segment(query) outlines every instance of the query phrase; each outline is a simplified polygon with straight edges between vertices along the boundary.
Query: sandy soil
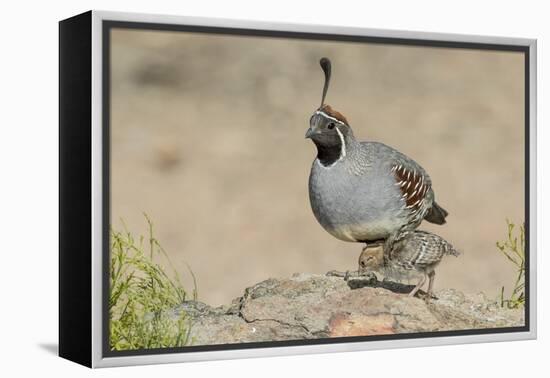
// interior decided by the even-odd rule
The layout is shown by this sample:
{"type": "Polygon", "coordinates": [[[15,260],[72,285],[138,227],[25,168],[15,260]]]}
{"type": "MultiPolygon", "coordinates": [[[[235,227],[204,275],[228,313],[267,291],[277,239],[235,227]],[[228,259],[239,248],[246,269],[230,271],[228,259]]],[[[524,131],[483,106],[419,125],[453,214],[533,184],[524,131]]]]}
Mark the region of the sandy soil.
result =
{"type": "Polygon", "coordinates": [[[506,235],[506,217],[519,224],[524,218],[523,118],[523,58],[519,53],[435,48],[221,36],[182,33],[115,30],[112,36],[112,224],[117,229],[122,218],[134,233],[146,233],[144,211],[155,221],[156,234],[187,284],[186,262],[197,275],[200,299],[212,305],[227,303],[247,286],[269,277],[288,276],[295,272],[323,273],[330,270],[355,269],[361,245],[335,240],[318,225],[310,209],[307,190],[309,170],[316,153],[313,144],[304,138],[310,116],[319,104],[323,79],[317,59],[328,55],[333,61],[333,82],[326,101],[346,115],[358,139],[380,141],[398,149],[419,162],[431,175],[438,202],[451,213],[445,226],[425,224],[420,227],[440,234],[464,253],[461,257],[445,259],[438,270],[436,289],[456,288],[466,292],[484,291],[495,298],[501,286],[513,285],[514,269],[499,253],[494,244],[506,235]]]}

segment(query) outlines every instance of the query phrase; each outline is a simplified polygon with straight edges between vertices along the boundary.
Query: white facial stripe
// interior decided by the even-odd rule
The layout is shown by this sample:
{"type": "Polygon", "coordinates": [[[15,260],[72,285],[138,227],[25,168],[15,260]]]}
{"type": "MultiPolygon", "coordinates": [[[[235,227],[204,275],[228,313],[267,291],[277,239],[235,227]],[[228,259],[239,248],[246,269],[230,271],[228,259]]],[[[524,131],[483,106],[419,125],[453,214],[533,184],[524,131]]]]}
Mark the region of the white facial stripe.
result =
{"type": "Polygon", "coordinates": [[[341,142],[341,152],[340,159],[341,159],[346,156],[346,146],[344,137],[342,133],[337,126],[336,128],[335,128],[337,132],[341,142]]]}
{"type": "Polygon", "coordinates": [[[333,117],[322,111],[318,111],[320,110],[316,111],[315,114],[317,114],[334,121],[342,125],[345,125],[345,123],[341,121],[334,117],[333,117]]]}

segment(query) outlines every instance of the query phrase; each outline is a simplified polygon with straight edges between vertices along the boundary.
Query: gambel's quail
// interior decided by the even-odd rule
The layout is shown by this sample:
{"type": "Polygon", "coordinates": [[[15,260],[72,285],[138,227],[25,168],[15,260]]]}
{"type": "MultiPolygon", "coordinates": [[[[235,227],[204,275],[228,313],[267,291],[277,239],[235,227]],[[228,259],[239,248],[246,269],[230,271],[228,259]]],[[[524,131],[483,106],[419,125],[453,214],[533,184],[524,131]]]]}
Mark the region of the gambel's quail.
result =
{"type": "Polygon", "coordinates": [[[359,142],[354,136],[349,123],[343,115],[324,103],[331,76],[331,64],[329,58],[321,58],[320,63],[325,75],[325,79],[321,104],[311,117],[306,136],[314,142],[317,148],[317,156],[312,165],[309,180],[309,194],[311,207],[316,218],[325,230],[335,237],[344,241],[377,244],[388,239],[392,239],[402,232],[416,229],[424,219],[435,224],[444,224],[448,213],[435,202],[430,178],[423,168],[413,160],[396,150],[384,144],[376,142],[359,142]]]}
{"type": "Polygon", "coordinates": [[[416,230],[418,231],[409,231],[399,234],[389,247],[390,251],[379,248],[364,248],[359,258],[359,273],[374,271],[388,272],[392,274],[397,270],[415,270],[422,273],[421,279],[414,289],[408,294],[413,297],[417,292],[425,283],[426,279],[429,279],[428,289],[427,293],[429,298],[432,294],[433,286],[435,275],[435,269],[445,255],[459,256],[459,252],[455,250],[453,246],[441,237],[432,233],[416,230]]]}

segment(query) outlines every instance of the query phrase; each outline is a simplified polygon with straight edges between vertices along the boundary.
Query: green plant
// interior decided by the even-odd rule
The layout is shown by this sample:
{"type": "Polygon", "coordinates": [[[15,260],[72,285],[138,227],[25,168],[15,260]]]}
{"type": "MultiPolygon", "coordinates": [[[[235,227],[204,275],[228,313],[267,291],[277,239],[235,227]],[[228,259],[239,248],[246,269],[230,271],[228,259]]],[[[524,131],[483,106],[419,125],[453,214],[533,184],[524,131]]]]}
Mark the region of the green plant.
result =
{"type": "Polygon", "coordinates": [[[508,229],[507,240],[496,243],[498,250],[511,262],[517,267],[517,273],[514,285],[510,297],[506,299],[504,297],[504,285],[501,289],[500,298],[500,303],[502,307],[506,306],[509,308],[516,308],[524,306],[525,300],[525,229],[523,223],[519,228],[519,235],[517,235],[516,226],[507,219],[507,227],[508,229]]]}
{"type": "MultiPolygon", "coordinates": [[[[186,300],[187,294],[181,283],[177,273],[163,248],[153,234],[153,225],[148,216],[144,214],[150,230],[146,239],[142,235],[137,241],[124,225],[125,232],[111,230],[110,292],[109,299],[109,312],[110,346],[112,350],[146,349],[184,346],[190,344],[190,322],[183,310],[177,318],[169,311],[186,300]],[[164,259],[173,271],[173,275],[169,276],[155,260],[160,257],[164,259]]],[[[192,272],[189,268],[194,284],[192,298],[197,298],[196,281],[192,272]]]]}

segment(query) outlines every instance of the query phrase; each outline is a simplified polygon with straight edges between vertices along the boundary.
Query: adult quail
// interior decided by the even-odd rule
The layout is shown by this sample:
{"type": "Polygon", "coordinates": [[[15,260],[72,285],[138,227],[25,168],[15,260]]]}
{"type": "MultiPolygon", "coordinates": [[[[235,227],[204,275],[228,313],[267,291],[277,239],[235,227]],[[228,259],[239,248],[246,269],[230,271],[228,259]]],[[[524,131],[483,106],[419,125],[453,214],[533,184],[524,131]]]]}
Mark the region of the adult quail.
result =
{"type": "Polygon", "coordinates": [[[331,76],[331,61],[327,58],[323,58],[319,61],[325,76],[321,105],[310,118],[310,126],[305,136],[313,141],[317,148],[317,156],[312,165],[309,180],[309,194],[311,207],[316,218],[325,230],[335,237],[343,241],[376,244],[395,237],[400,232],[416,229],[423,219],[436,224],[444,224],[448,213],[435,202],[430,177],[418,163],[396,150],[384,144],[376,142],[360,142],[354,136],[348,120],[339,112],[324,103],[331,76]]]}
{"type": "Polygon", "coordinates": [[[458,256],[459,252],[455,250],[453,246],[441,237],[432,233],[416,230],[418,231],[409,231],[402,233],[392,242],[390,251],[384,251],[388,243],[386,242],[384,248],[364,248],[359,258],[359,272],[363,273],[375,270],[381,270],[390,275],[397,270],[415,270],[422,273],[421,279],[415,287],[408,295],[413,297],[417,292],[425,283],[426,279],[429,279],[428,289],[427,293],[429,299],[432,295],[433,285],[435,277],[435,269],[445,255],[451,255],[458,256]]]}

